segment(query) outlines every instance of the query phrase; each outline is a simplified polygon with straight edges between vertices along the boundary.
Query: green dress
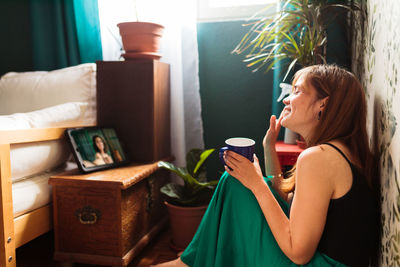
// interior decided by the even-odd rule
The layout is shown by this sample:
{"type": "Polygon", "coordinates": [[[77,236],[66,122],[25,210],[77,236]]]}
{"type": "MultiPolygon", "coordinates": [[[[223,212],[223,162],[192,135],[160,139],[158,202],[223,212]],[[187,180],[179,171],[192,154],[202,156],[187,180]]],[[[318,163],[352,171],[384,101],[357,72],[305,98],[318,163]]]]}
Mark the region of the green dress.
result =
{"type": "MultiPolygon", "coordinates": [[[[262,211],[254,195],[236,179],[225,172],[222,176],[207,210],[193,239],[180,257],[183,262],[191,267],[216,267],[225,266],[229,267],[288,266],[299,266],[294,263],[282,252],[273,236],[262,211]]],[[[317,251],[311,261],[304,266],[318,267],[331,266],[346,266],[317,251]]],[[[289,213],[289,205],[272,189],[270,181],[264,177],[270,188],[286,215],[289,213]]]]}

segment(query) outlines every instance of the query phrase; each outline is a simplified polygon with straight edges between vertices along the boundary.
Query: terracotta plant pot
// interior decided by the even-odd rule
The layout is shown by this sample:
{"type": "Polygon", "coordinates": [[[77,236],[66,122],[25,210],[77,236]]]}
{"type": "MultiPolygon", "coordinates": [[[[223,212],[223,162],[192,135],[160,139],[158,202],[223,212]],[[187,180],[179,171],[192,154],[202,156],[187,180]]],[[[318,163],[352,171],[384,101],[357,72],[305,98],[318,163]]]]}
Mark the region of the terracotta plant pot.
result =
{"type": "Polygon", "coordinates": [[[208,206],[192,207],[185,207],[173,205],[169,203],[164,202],[167,207],[168,212],[170,221],[170,226],[172,233],[172,239],[171,246],[176,250],[180,251],[185,249],[191,241],[197,229],[206,210],[208,206]]]}
{"type": "Polygon", "coordinates": [[[122,55],[126,60],[141,58],[147,58],[158,59],[162,56],[158,52],[160,44],[160,40],[163,34],[164,26],[155,23],[143,22],[125,22],[117,24],[119,28],[120,34],[122,39],[123,47],[126,53],[122,55]]]}

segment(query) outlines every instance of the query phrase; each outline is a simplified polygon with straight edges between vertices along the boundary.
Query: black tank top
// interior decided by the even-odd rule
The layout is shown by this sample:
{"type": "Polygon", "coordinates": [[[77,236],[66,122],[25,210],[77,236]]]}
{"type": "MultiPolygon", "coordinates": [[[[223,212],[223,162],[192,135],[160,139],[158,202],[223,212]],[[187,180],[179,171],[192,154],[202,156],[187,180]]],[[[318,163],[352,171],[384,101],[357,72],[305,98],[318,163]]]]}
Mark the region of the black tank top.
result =
{"type": "Polygon", "coordinates": [[[343,196],[337,199],[331,199],[328,210],[325,227],[318,247],[318,251],[340,262],[349,266],[368,266],[370,256],[373,252],[378,229],[377,222],[377,209],[376,201],[364,176],[361,172],[358,167],[351,163],[342,151],[338,148],[330,143],[325,143],[334,148],[344,157],[351,167],[353,179],[352,185],[349,191],[343,196]]]}

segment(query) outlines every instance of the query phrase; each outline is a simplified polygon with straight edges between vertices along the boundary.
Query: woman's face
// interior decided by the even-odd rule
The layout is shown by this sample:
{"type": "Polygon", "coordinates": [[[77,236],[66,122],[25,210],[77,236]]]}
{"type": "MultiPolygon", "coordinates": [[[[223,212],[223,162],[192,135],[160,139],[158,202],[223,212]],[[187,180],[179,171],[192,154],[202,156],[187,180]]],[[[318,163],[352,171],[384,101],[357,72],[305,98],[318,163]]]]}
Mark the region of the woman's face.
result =
{"type": "Polygon", "coordinates": [[[322,101],[317,98],[317,93],[315,89],[310,85],[306,84],[305,80],[304,75],[298,78],[294,86],[292,93],[288,97],[283,100],[285,107],[282,113],[282,117],[281,125],[292,130],[293,131],[298,133],[305,138],[310,134],[312,130],[318,123],[318,114],[321,109],[322,101]]]}
{"type": "Polygon", "coordinates": [[[104,144],[101,138],[100,137],[96,137],[95,139],[95,143],[99,150],[103,150],[104,148],[104,144]]]}

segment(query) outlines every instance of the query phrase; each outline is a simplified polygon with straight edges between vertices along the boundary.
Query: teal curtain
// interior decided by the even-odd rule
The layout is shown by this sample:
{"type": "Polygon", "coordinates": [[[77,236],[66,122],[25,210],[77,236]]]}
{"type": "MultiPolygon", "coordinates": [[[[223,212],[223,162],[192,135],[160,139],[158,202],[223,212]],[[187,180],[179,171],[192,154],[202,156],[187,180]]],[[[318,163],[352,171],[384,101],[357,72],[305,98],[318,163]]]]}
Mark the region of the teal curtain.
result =
{"type": "MultiPolygon", "coordinates": [[[[278,61],[273,70],[273,80],[272,107],[272,114],[277,116],[278,117],[283,109],[285,107],[284,106],[281,100],[281,102],[276,102],[279,97],[281,92],[281,88],[279,86],[282,81],[283,83],[283,79],[285,74],[286,68],[285,66],[288,61],[286,62],[278,61]]],[[[278,13],[281,9],[283,5],[283,1],[278,1],[277,6],[277,11],[278,13]]],[[[291,79],[291,78],[290,74],[287,78],[286,83],[290,83],[291,79]]],[[[280,137],[283,137],[282,132],[284,131],[281,131],[280,137]]]]}
{"type": "MultiPolygon", "coordinates": [[[[280,89],[279,84],[282,82],[285,75],[285,63],[281,61],[278,61],[273,70],[272,100],[272,113],[270,113],[277,116],[275,117],[279,117],[280,114],[284,107],[284,105],[281,100],[281,102],[276,102],[279,97],[281,92],[281,87],[280,89]]],[[[284,136],[284,131],[280,131],[278,138],[279,140],[283,140],[284,136]]],[[[284,2],[280,1],[277,5],[277,11],[280,11],[283,4],[283,3],[284,2]]],[[[286,83],[290,83],[291,79],[290,74],[287,78],[286,83]]]]}
{"type": "Polygon", "coordinates": [[[30,0],[31,21],[32,33],[32,46],[33,70],[50,70],[62,68],[83,63],[94,62],[102,59],[102,55],[98,6],[97,0],[30,0]]]}

